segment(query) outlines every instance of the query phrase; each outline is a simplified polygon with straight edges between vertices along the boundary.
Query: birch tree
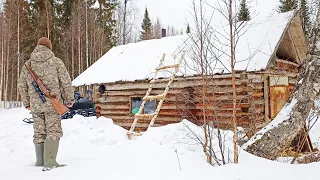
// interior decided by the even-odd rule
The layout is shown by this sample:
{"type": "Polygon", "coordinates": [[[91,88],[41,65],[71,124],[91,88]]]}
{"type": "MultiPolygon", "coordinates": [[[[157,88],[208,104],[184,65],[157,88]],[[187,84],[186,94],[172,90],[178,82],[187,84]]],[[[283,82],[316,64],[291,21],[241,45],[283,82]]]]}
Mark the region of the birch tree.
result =
{"type": "MultiPolygon", "coordinates": [[[[189,27],[192,33],[188,34],[190,41],[189,47],[186,51],[189,58],[192,59],[192,63],[189,63],[187,68],[198,73],[201,79],[201,87],[197,87],[194,91],[200,93],[201,103],[201,117],[192,117],[191,119],[201,126],[203,132],[202,136],[193,132],[194,138],[202,147],[207,159],[208,164],[223,165],[231,162],[238,163],[238,134],[238,123],[236,111],[238,107],[238,102],[236,91],[235,66],[237,59],[235,51],[239,40],[250,26],[247,26],[247,21],[237,22],[238,7],[233,0],[227,0],[219,1],[215,4],[212,4],[208,1],[202,0],[194,1],[193,4],[194,28],[189,27]],[[220,104],[226,105],[225,102],[219,102],[218,95],[214,94],[217,90],[220,94],[222,88],[223,94],[233,98],[226,100],[231,103],[231,115],[223,118],[226,122],[221,122],[221,114],[218,116],[221,111],[219,108],[220,104]],[[222,87],[214,84],[217,82],[215,75],[220,70],[216,69],[217,64],[222,65],[225,73],[232,75],[229,82],[222,87]],[[230,148],[225,144],[228,131],[223,133],[222,128],[232,129],[233,133],[232,137],[233,143],[230,148]],[[223,22],[222,29],[217,29],[218,25],[213,23],[216,18],[223,22]],[[229,152],[233,152],[233,157],[231,158],[229,152]],[[217,143],[218,149],[213,148],[217,143]],[[206,14],[208,11],[213,13],[206,14]]],[[[257,52],[252,52],[252,56],[257,52]]],[[[250,60],[251,57],[246,57],[250,60]]]]}
{"type": "Polygon", "coordinates": [[[157,16],[157,18],[154,24],[154,35],[156,39],[160,39],[162,36],[162,25],[159,18],[157,16]]]}
{"type": "Polygon", "coordinates": [[[137,27],[136,26],[136,22],[139,16],[139,10],[136,6],[136,0],[119,0],[116,8],[117,26],[117,43],[118,45],[122,44],[123,45],[132,42],[134,42],[134,31],[139,28],[137,27]]]}

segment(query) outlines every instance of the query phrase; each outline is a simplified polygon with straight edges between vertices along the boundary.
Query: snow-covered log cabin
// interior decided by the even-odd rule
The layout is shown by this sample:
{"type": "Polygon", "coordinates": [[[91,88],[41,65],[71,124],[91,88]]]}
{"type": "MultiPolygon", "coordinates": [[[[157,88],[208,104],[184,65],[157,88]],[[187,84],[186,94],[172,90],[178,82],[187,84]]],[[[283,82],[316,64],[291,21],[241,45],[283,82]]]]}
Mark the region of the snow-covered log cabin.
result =
{"type": "MultiPolygon", "coordinates": [[[[201,68],[192,48],[198,46],[191,40],[192,34],[166,37],[118,46],[111,49],[95,63],[72,81],[74,86],[83,86],[94,85],[94,100],[96,104],[97,117],[104,116],[112,119],[117,124],[125,128],[129,129],[132,124],[134,117],[150,84],[150,80],[153,76],[155,69],[159,64],[161,57],[165,54],[164,65],[177,63],[178,58],[183,57],[179,72],[171,85],[154,125],[159,126],[179,122],[184,118],[196,122],[201,122],[203,115],[203,106],[206,111],[206,117],[213,125],[227,128],[230,124],[233,111],[232,107],[232,88],[230,58],[222,52],[229,53],[228,49],[207,52],[206,61],[211,73],[205,78],[206,86],[206,92],[205,103],[202,98],[202,85],[201,68]]],[[[235,56],[236,86],[237,101],[236,116],[238,125],[248,129],[253,133],[274,118],[285,104],[295,85],[299,69],[306,57],[307,49],[306,37],[303,31],[299,15],[295,11],[284,13],[278,13],[265,17],[256,18],[252,25],[247,25],[248,29],[237,43],[235,56]]],[[[151,95],[162,94],[168,82],[155,83],[151,95]]],[[[154,112],[157,106],[157,101],[148,101],[143,112],[154,112]]],[[[136,126],[136,130],[144,130],[148,127],[150,119],[142,119],[136,126]]],[[[216,39],[223,39],[215,35],[210,42],[222,48],[216,39]]],[[[164,78],[168,75],[166,71],[157,78],[164,78]]],[[[223,28],[219,29],[224,32],[223,28]]]]}

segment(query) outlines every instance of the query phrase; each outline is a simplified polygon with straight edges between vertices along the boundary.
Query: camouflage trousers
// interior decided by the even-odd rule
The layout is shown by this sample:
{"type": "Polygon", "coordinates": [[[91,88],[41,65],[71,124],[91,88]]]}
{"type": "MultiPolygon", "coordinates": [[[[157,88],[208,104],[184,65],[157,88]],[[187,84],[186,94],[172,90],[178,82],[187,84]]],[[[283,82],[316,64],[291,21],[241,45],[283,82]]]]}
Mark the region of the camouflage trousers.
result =
{"type": "Polygon", "coordinates": [[[33,113],[32,115],[34,122],[34,126],[33,124],[34,132],[33,141],[35,144],[44,143],[46,139],[47,140],[60,140],[63,134],[62,131],[61,123],[61,119],[60,115],[53,113],[33,113]]]}

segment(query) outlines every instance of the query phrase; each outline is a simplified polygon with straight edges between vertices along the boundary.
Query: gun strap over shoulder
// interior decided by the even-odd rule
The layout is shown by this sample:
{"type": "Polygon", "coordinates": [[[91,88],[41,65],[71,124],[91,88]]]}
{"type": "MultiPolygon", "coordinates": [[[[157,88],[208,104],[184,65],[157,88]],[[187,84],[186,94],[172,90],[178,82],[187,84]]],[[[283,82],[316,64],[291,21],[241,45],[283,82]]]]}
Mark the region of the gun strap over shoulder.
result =
{"type": "Polygon", "coordinates": [[[25,63],[25,65],[28,71],[34,80],[38,79],[37,78],[37,76],[35,74],[32,70],[28,63],[25,63]]]}
{"type": "Polygon", "coordinates": [[[50,93],[46,88],[42,82],[38,77],[33,71],[27,62],[26,64],[25,62],[25,65],[30,74],[35,82],[37,83],[39,87],[47,97],[48,97],[50,93]]]}

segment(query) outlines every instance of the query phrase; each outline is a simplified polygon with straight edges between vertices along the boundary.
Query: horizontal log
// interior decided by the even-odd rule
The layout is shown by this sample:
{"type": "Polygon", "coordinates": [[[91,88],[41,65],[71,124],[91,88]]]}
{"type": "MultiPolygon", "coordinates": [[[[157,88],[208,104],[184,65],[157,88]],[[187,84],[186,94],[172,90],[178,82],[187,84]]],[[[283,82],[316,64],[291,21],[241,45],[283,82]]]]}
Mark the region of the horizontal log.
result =
{"type": "MultiPolygon", "coordinates": [[[[104,98],[102,99],[111,98],[109,97],[117,98],[126,97],[128,99],[132,97],[141,97],[141,98],[145,97],[147,89],[146,91],[143,92],[145,93],[140,94],[124,95],[111,95],[105,94],[97,95],[96,98],[104,98]]],[[[179,95],[183,94],[182,91],[180,93],[172,94],[173,93],[169,93],[165,96],[169,98],[175,97],[179,95]]],[[[151,92],[150,95],[153,96],[160,95],[153,92],[151,92]]],[[[161,95],[163,92],[165,91],[161,91],[161,95]]]]}
{"type": "MultiPolygon", "coordinates": [[[[205,96],[206,101],[217,100],[215,101],[224,100],[232,100],[232,95],[209,95],[205,96]]],[[[248,99],[249,96],[247,95],[238,95],[237,98],[238,100],[243,99],[248,99]]],[[[197,95],[194,99],[194,102],[202,102],[202,96],[198,97],[197,95]]]]}
{"type": "Polygon", "coordinates": [[[259,74],[249,74],[247,75],[248,79],[251,79],[263,81],[263,75],[259,74]]]}
{"type": "MultiPolygon", "coordinates": [[[[136,89],[148,89],[149,85],[149,83],[134,83],[130,82],[130,83],[119,84],[107,85],[106,88],[107,91],[114,90],[136,89]]],[[[202,82],[198,80],[194,80],[190,81],[184,80],[180,80],[182,81],[174,81],[170,87],[171,88],[184,88],[189,87],[198,86],[202,85],[202,82]]],[[[229,85],[231,84],[231,80],[215,80],[211,81],[208,81],[207,84],[208,86],[213,85],[211,86],[224,85],[229,85]]],[[[159,83],[152,86],[155,88],[165,88],[167,84],[168,83],[159,83]]],[[[235,84],[238,85],[245,83],[245,81],[241,80],[237,80],[235,84]]]]}
{"type": "MultiPolygon", "coordinates": [[[[151,79],[143,79],[145,80],[139,79],[141,80],[129,81],[117,81],[109,83],[106,83],[108,86],[116,84],[134,83],[149,83],[151,79]]],[[[205,76],[206,79],[218,79],[216,80],[223,79],[228,79],[232,78],[232,74],[222,74],[218,75],[215,75],[205,76]]],[[[202,76],[198,76],[184,77],[180,77],[176,76],[174,79],[174,81],[189,80],[201,80],[202,78],[202,76]]],[[[242,74],[237,73],[235,76],[236,79],[240,79],[240,78],[242,74]]],[[[93,84],[96,86],[99,84],[93,84]]]]}
{"type": "MultiPolygon", "coordinates": [[[[176,123],[181,122],[177,120],[175,121],[170,121],[158,119],[156,119],[155,124],[169,124],[167,123],[173,124],[171,123],[176,123]]],[[[120,123],[126,123],[130,124],[131,123],[132,125],[133,121],[134,120],[113,120],[113,122],[120,123]]],[[[137,123],[138,124],[150,124],[150,120],[147,120],[139,119],[137,123]]]]}
{"type": "Polygon", "coordinates": [[[263,105],[263,107],[265,103],[263,98],[259,99],[255,99],[252,101],[250,101],[250,107],[253,107],[257,105],[263,105]]]}
{"type": "MultiPolygon", "coordinates": [[[[224,104],[233,104],[233,100],[232,99],[220,100],[212,99],[214,100],[207,100],[207,98],[205,104],[208,105],[213,105],[220,106],[224,104]]],[[[236,102],[238,104],[244,104],[249,103],[249,99],[247,98],[245,99],[237,99],[236,102]]],[[[192,102],[194,104],[203,104],[202,99],[201,100],[192,102]]]]}
{"type": "MultiPolygon", "coordinates": [[[[103,110],[110,110],[115,111],[120,110],[124,110],[129,112],[130,106],[128,105],[108,105],[108,103],[104,104],[97,104],[96,106],[101,108],[103,110]]],[[[167,110],[184,109],[188,109],[193,107],[187,106],[187,104],[177,103],[176,104],[174,103],[169,103],[171,104],[164,103],[161,108],[161,110],[167,110]]]]}
{"type": "MultiPolygon", "coordinates": [[[[106,91],[104,95],[107,96],[132,96],[139,95],[144,96],[146,93],[148,89],[146,88],[147,89],[133,90],[125,90],[119,91],[121,90],[110,91],[106,91]]],[[[184,90],[182,89],[170,89],[168,93],[168,95],[172,94],[176,94],[183,93],[184,90]]],[[[164,89],[153,89],[151,92],[151,94],[162,94],[164,91],[164,89]]]]}
{"type": "MultiPolygon", "coordinates": [[[[102,113],[99,114],[106,117],[107,117],[114,120],[134,120],[134,116],[132,115],[109,115],[102,113]]],[[[182,118],[176,117],[160,116],[158,116],[157,119],[165,121],[176,121],[182,118]]]]}
{"type": "Polygon", "coordinates": [[[122,105],[115,105],[107,103],[97,103],[96,106],[100,107],[102,109],[106,110],[110,109],[117,110],[128,110],[129,112],[130,105],[129,107],[129,103],[122,105]]]}
{"type": "Polygon", "coordinates": [[[296,67],[299,68],[299,64],[285,60],[281,59],[276,59],[276,61],[275,59],[276,63],[283,64],[288,64],[296,67]]]}
{"type": "Polygon", "coordinates": [[[99,112],[107,115],[130,115],[131,114],[129,110],[130,109],[122,110],[107,110],[103,109],[99,112]]]}
{"type": "MultiPolygon", "coordinates": [[[[130,115],[134,115],[130,113],[129,110],[124,110],[126,111],[120,110],[102,110],[99,112],[107,115],[110,116],[115,116],[130,115]]],[[[179,117],[180,115],[184,113],[184,111],[172,110],[162,110],[164,109],[160,110],[159,115],[160,116],[175,116],[179,117]]]]}
{"type": "MultiPolygon", "coordinates": [[[[189,106],[185,104],[177,104],[179,105],[171,104],[163,104],[160,112],[174,111],[177,110],[177,111],[182,110],[202,109],[203,105],[204,104],[198,103],[189,106]]],[[[124,112],[129,113],[129,105],[125,106],[103,105],[98,105],[100,108],[106,112],[124,112]]],[[[231,112],[233,108],[233,104],[223,104],[219,105],[213,104],[208,104],[204,105],[206,110],[231,110],[231,112]]],[[[236,110],[241,111],[243,107],[244,108],[248,108],[251,106],[247,103],[242,103],[244,104],[237,104],[236,106],[236,110]]],[[[254,109],[259,108],[263,108],[263,102],[260,103],[262,104],[257,104],[257,106],[251,107],[254,109]]]]}
{"type": "MultiPolygon", "coordinates": [[[[113,96],[143,96],[146,94],[147,88],[145,89],[136,90],[136,89],[132,90],[128,89],[129,90],[120,90],[106,91],[106,93],[102,95],[101,95],[97,93],[96,96],[97,98],[113,96]]],[[[168,95],[166,96],[172,96],[176,94],[181,95],[181,94],[185,95],[192,94],[201,94],[202,88],[202,86],[193,86],[193,90],[192,88],[186,89],[181,88],[179,89],[172,89],[174,88],[169,89],[168,95]]],[[[232,93],[233,91],[231,83],[230,85],[226,86],[218,86],[220,85],[209,86],[206,88],[208,93],[232,93]]],[[[250,91],[250,87],[254,89],[263,89],[263,84],[261,83],[250,83],[252,84],[240,85],[236,86],[236,92],[246,92],[250,91]]],[[[158,90],[153,90],[151,91],[151,95],[155,95],[160,94],[164,92],[164,90],[160,90],[156,89],[158,90]]]]}
{"type": "Polygon", "coordinates": [[[258,114],[251,114],[251,117],[249,117],[253,120],[251,121],[258,122],[265,122],[265,121],[264,117],[265,118],[264,114],[260,113],[258,114]]]}
{"type": "MultiPolygon", "coordinates": [[[[220,117],[224,116],[225,117],[232,117],[233,114],[232,111],[228,112],[223,111],[219,111],[211,112],[213,111],[208,111],[204,114],[206,114],[206,116],[210,116],[214,117],[212,116],[220,117]]],[[[245,115],[246,116],[250,115],[250,113],[246,112],[237,112],[236,115],[236,117],[240,117],[245,115]]],[[[194,112],[193,115],[196,116],[203,116],[203,112],[194,112]]]]}
{"type": "MultiPolygon", "coordinates": [[[[223,87],[225,88],[217,87],[207,88],[206,91],[207,94],[232,94],[233,92],[232,86],[228,87],[223,87]]],[[[247,93],[251,90],[247,87],[236,87],[236,93],[239,94],[245,92],[243,93],[247,93]]],[[[201,95],[202,93],[202,89],[198,88],[200,89],[191,93],[193,94],[197,94],[201,95]]]]}
{"type": "MultiPolygon", "coordinates": [[[[96,101],[98,103],[102,103],[117,102],[130,102],[130,98],[127,96],[107,96],[109,97],[105,97],[97,98],[96,101]]],[[[165,99],[165,101],[176,101],[177,97],[175,96],[166,96],[165,99]]]]}
{"type": "Polygon", "coordinates": [[[251,90],[258,89],[263,89],[264,88],[263,83],[249,83],[246,85],[250,88],[249,91],[251,90]]]}
{"type": "Polygon", "coordinates": [[[264,96],[264,92],[254,92],[250,95],[253,97],[263,97],[264,96]]]}
{"type": "MultiPolygon", "coordinates": [[[[97,104],[112,103],[116,102],[129,103],[129,97],[125,97],[121,96],[122,97],[111,97],[101,98],[97,98],[96,101],[97,104]]],[[[206,101],[210,101],[211,102],[216,103],[220,101],[227,100],[232,100],[232,96],[230,95],[207,95],[206,97],[206,101]]],[[[176,102],[177,102],[177,98],[178,97],[170,96],[166,97],[165,98],[165,102],[171,102],[169,103],[176,102]]],[[[248,98],[249,100],[249,95],[238,95],[237,98],[238,101],[246,101],[248,98]]],[[[256,93],[252,94],[253,99],[258,99],[256,100],[263,98],[263,94],[262,92],[260,93],[256,93]]],[[[202,97],[196,96],[189,102],[202,102],[202,97]]],[[[181,101],[179,102],[188,101],[186,100],[179,98],[178,98],[181,101]]]]}

